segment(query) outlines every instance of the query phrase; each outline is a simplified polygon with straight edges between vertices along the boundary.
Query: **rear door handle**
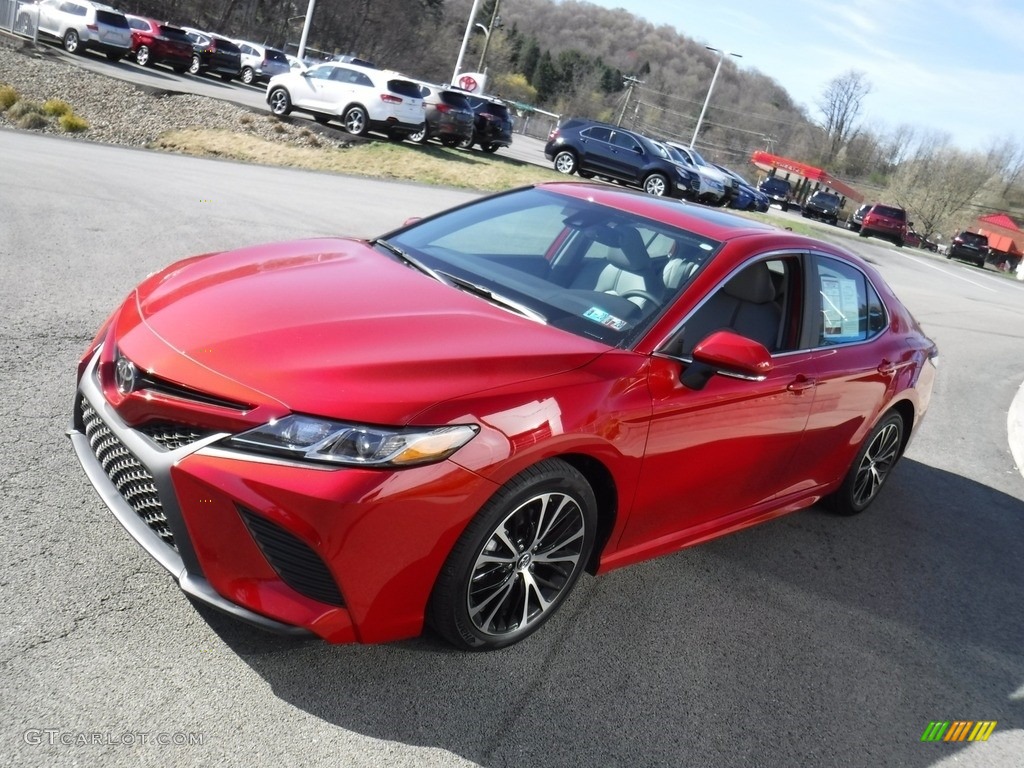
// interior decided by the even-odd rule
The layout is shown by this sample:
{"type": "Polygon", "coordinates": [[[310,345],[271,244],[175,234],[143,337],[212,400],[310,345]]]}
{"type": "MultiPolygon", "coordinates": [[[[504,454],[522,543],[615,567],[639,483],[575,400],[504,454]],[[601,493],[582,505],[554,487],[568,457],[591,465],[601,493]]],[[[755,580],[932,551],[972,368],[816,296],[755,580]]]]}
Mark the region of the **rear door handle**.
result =
{"type": "Polygon", "coordinates": [[[792,382],[787,386],[787,390],[799,394],[816,387],[816,380],[802,375],[800,375],[792,382]]]}

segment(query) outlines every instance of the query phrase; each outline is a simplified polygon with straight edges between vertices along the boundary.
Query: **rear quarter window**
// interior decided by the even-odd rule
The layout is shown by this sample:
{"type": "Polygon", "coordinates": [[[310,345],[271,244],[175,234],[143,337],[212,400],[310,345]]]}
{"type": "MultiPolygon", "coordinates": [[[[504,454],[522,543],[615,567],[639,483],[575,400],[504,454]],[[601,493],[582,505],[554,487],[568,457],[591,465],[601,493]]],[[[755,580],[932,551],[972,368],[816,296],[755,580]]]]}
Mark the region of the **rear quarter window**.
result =
{"type": "Polygon", "coordinates": [[[387,86],[390,91],[409,98],[413,98],[417,99],[422,98],[420,87],[414,83],[410,81],[398,79],[393,79],[388,81],[387,86]]]}
{"type": "Polygon", "coordinates": [[[96,15],[97,21],[112,27],[126,29],[130,28],[126,17],[122,14],[101,10],[97,10],[96,15]]]}

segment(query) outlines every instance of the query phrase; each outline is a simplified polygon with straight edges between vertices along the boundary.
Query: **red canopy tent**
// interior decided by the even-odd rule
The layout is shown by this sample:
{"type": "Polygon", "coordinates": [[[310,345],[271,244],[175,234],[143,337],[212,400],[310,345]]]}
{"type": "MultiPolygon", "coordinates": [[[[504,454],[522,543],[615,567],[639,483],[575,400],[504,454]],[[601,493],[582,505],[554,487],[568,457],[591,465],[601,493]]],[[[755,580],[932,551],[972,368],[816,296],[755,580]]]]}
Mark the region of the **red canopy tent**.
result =
{"type": "Polygon", "coordinates": [[[822,169],[811,166],[789,158],[775,155],[762,151],[755,151],[751,157],[751,162],[760,169],[768,173],[782,171],[791,176],[795,176],[817,183],[820,187],[825,187],[859,204],[863,202],[865,196],[855,189],[832,176],[822,169]]]}

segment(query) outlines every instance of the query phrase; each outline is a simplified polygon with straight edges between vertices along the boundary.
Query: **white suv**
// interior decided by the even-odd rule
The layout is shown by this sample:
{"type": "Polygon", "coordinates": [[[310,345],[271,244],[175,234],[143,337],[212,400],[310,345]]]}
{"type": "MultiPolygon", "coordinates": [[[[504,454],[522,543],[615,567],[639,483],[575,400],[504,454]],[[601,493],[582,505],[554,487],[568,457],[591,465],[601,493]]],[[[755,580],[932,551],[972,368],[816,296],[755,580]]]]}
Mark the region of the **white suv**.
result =
{"type": "Polygon", "coordinates": [[[725,173],[714,167],[709,163],[695,150],[678,142],[668,141],[666,143],[670,148],[688,161],[690,165],[694,167],[701,177],[701,192],[699,196],[702,201],[725,205],[735,193],[735,181],[725,173]]]}
{"type": "Polygon", "coordinates": [[[311,113],[318,122],[326,123],[333,118],[339,118],[348,132],[361,137],[371,130],[383,132],[393,139],[400,140],[420,131],[425,120],[424,103],[419,85],[399,73],[346,63],[326,62],[302,71],[273,76],[268,84],[266,97],[272,113],[280,117],[289,114],[293,109],[311,113]]]}
{"type": "Polygon", "coordinates": [[[83,53],[87,50],[97,50],[102,52],[112,61],[117,61],[130,53],[132,46],[131,30],[124,14],[107,5],[83,0],[42,0],[35,4],[21,6],[15,25],[16,30],[25,34],[33,34],[35,30],[61,40],[64,48],[70,53],[83,53]]]}
{"type": "Polygon", "coordinates": [[[291,66],[287,57],[282,51],[245,40],[232,40],[240,48],[241,56],[241,70],[239,78],[244,84],[252,84],[266,81],[276,75],[291,72],[291,66]]]}

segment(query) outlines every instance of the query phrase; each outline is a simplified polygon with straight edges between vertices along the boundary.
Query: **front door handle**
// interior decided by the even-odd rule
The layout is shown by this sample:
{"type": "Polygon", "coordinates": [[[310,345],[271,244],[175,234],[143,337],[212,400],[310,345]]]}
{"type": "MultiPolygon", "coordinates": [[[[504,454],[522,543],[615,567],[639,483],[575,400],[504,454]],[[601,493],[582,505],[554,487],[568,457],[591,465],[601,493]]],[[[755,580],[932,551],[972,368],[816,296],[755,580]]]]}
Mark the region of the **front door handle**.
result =
{"type": "Polygon", "coordinates": [[[816,380],[812,378],[801,375],[787,386],[787,390],[798,394],[802,394],[805,391],[813,389],[816,385],[816,380]]]}

